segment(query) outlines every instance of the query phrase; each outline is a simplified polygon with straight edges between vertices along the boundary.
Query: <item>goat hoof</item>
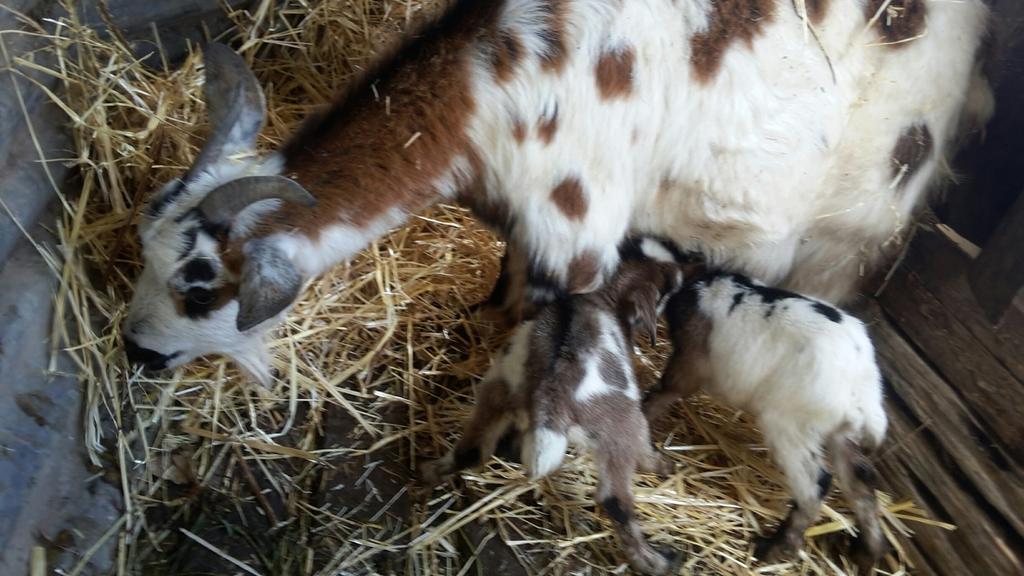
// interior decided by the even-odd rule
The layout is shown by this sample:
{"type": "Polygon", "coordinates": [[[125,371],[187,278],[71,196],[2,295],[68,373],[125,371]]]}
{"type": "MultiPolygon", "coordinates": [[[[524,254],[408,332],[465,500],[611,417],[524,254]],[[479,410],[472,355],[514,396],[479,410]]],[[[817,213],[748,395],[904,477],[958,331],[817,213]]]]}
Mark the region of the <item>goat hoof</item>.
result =
{"type": "Polygon", "coordinates": [[[442,475],[440,470],[441,460],[433,460],[421,464],[419,468],[419,478],[421,486],[429,491],[434,487],[441,483],[442,479],[442,475]]]}
{"type": "Polygon", "coordinates": [[[676,468],[674,463],[666,459],[661,459],[658,466],[658,470],[656,470],[656,474],[663,477],[667,477],[671,476],[676,472],[676,468]]]}
{"type": "Polygon", "coordinates": [[[754,557],[759,561],[765,563],[772,563],[776,561],[787,552],[787,547],[784,538],[777,533],[770,536],[760,536],[754,539],[754,557]]]}
{"type": "Polygon", "coordinates": [[[754,550],[753,555],[758,561],[767,562],[774,552],[777,545],[776,539],[772,537],[767,537],[759,536],[754,539],[754,550]]]}
{"type": "Polygon", "coordinates": [[[677,571],[681,561],[682,555],[676,551],[668,548],[660,549],[656,549],[645,544],[642,549],[631,555],[631,559],[630,564],[636,572],[656,576],[662,576],[673,574],[677,571]]]}
{"type": "Polygon", "coordinates": [[[666,574],[676,574],[683,563],[684,556],[682,552],[678,550],[670,548],[663,548],[658,550],[658,551],[665,559],[667,563],[667,567],[666,574]]]}
{"type": "Polygon", "coordinates": [[[869,575],[874,573],[874,569],[877,562],[889,552],[889,547],[888,543],[883,541],[872,545],[867,539],[862,536],[857,536],[852,543],[849,552],[850,558],[853,562],[859,575],[869,575]]]}

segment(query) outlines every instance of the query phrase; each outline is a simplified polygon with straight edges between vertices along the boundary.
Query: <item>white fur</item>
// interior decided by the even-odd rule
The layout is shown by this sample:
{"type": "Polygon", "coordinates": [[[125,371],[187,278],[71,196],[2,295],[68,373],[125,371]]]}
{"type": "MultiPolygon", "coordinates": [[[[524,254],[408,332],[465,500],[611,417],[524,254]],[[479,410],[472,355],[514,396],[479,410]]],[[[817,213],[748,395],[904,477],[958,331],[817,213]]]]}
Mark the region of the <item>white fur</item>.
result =
{"type": "Polygon", "coordinates": [[[643,238],[640,242],[640,249],[645,256],[651,259],[662,262],[675,262],[675,257],[662,243],[650,238],[643,238]]]}
{"type": "MultiPolygon", "coordinates": [[[[897,49],[878,45],[878,33],[866,26],[862,0],[833,0],[827,4],[827,16],[812,36],[790,2],[778,1],[774,15],[749,44],[739,39],[727,48],[719,69],[706,85],[693,78],[690,38],[707,29],[711,3],[707,0],[578,0],[568,3],[565,35],[569,51],[560,72],[543,68],[547,20],[544,0],[506,0],[499,27],[514,34],[523,47],[514,76],[505,83],[496,82],[490,46],[470,45],[470,87],[475,105],[467,132],[485,191],[509,207],[514,224],[509,240],[525,248],[540,270],[565,283],[572,260],[586,251],[598,257],[599,273],[587,290],[596,289],[618,264],[617,246],[626,233],[665,236],[686,249],[701,252],[713,263],[830,300],[846,299],[854,291],[859,274],[898,243],[957,134],[962,110],[973,124],[991,115],[992,97],[973,60],[989,14],[982,0],[927,2],[927,34],[897,49]],[[595,64],[603,50],[628,47],[634,51],[633,88],[628,98],[602,100],[595,81],[595,64]],[[926,124],[935,142],[934,151],[913,176],[893,175],[891,153],[901,133],[914,124],[926,124]],[[581,180],[589,208],[580,222],[568,219],[550,200],[551,189],[568,176],[581,180]],[[536,137],[536,124],[557,111],[558,128],[550,145],[536,137]],[[518,143],[511,127],[520,120],[527,128],[527,139],[518,143]]],[[[254,339],[236,332],[228,321],[234,303],[203,323],[175,317],[166,282],[179,264],[182,224],[175,221],[216,185],[247,175],[280,173],[283,163],[277,154],[263,160],[235,145],[230,153],[206,166],[157,220],[140,224],[146,265],[130,309],[140,344],[164,353],[179,352],[179,362],[213,351],[244,354],[243,363],[255,363],[254,339]]],[[[397,207],[364,228],[342,220],[321,231],[316,240],[289,231],[272,238],[305,278],[314,278],[404,221],[407,215],[397,207]]],[[[460,150],[434,184],[438,198],[449,199],[468,181],[473,164],[460,150]]]]}
{"type": "Polygon", "coordinates": [[[292,232],[280,233],[272,237],[279,247],[292,261],[298,271],[306,277],[316,277],[330,268],[339,260],[347,260],[363,249],[371,242],[407,220],[408,214],[400,208],[396,207],[390,209],[382,216],[364,227],[358,227],[350,223],[339,223],[322,230],[318,239],[314,240],[304,235],[292,232]]]}
{"type": "Polygon", "coordinates": [[[523,458],[527,466],[529,477],[534,480],[545,476],[558,469],[564,459],[565,454],[568,448],[568,440],[567,435],[542,427],[533,431],[531,435],[532,441],[524,445],[523,458]]]}
{"type": "MultiPolygon", "coordinates": [[[[768,303],[728,276],[713,279],[698,289],[698,312],[710,321],[711,330],[708,339],[708,373],[704,386],[708,393],[755,416],[764,431],[767,443],[776,450],[818,454],[825,442],[840,433],[855,442],[877,447],[884,438],[887,422],[882,399],[882,383],[871,340],[862,321],[840,311],[840,322],[834,322],[814,309],[815,300],[788,298],[768,303]],[[736,304],[737,293],[746,295],[736,304]]],[[[815,470],[808,482],[812,488],[817,474],[815,470]]],[[[784,467],[787,453],[778,456],[784,467]]]]}
{"type": "MultiPolygon", "coordinates": [[[[538,58],[528,58],[518,76],[506,84],[495,83],[488,58],[477,59],[473,88],[482,112],[471,123],[471,136],[483,156],[487,192],[508,201],[517,220],[514,235],[549,272],[563,278],[572,258],[587,249],[600,253],[606,274],[616,262],[614,247],[625,231],[670,237],[684,248],[703,252],[715,263],[832,300],[849,297],[862,267],[878,260],[883,243],[898,239],[934,176],[967,98],[975,49],[981,37],[987,13],[982,1],[928,2],[928,34],[897,49],[877,45],[877,32],[867,29],[861,0],[838,0],[828,3],[827,19],[815,28],[823,46],[804,30],[804,22],[788,2],[778,2],[773,19],[748,47],[740,40],[731,45],[710,85],[693,80],[689,38],[707,27],[709,1],[595,0],[569,3],[568,32],[573,48],[561,74],[543,70],[538,58]],[[929,125],[937,150],[900,193],[891,188],[891,153],[901,132],[918,121],[929,125]],[[630,44],[636,52],[633,96],[624,100],[601,101],[594,80],[594,64],[603,49],[630,44]],[[566,175],[579,175],[588,193],[590,207],[583,222],[568,221],[548,199],[551,189],[566,175]],[[510,137],[510,116],[531,126],[555,104],[559,107],[559,127],[551,146],[531,137],[521,144],[510,137]]],[[[503,26],[519,33],[530,53],[545,24],[539,0],[511,0],[505,9],[503,26]]],[[[984,81],[970,86],[985,93],[984,81]]]]}
{"type": "Polygon", "coordinates": [[[573,397],[576,402],[584,403],[597,396],[608,394],[615,392],[616,390],[607,384],[598,373],[597,356],[590,354],[584,363],[584,375],[582,380],[578,385],[573,393],[573,397]]]}

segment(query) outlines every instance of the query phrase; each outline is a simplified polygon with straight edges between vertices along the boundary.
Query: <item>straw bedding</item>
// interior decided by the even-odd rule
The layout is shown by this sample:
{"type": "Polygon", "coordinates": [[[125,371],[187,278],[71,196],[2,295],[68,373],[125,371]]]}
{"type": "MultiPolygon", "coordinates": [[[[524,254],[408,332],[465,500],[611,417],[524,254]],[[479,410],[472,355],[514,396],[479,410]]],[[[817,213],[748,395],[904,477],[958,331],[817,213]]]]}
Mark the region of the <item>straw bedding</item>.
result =
{"type": "MultiPolygon", "coordinates": [[[[173,69],[139,63],[117,38],[102,40],[71,17],[49,32],[62,91],[54,96],[72,120],[79,177],[59,225],[63,253],[54,256],[63,279],[55,331],[78,365],[87,397],[87,448],[93,463],[123,490],[124,517],[104,536],[113,546],[119,573],[360,574],[368,573],[451,574],[484,573],[585,574],[627,570],[607,522],[591,502],[596,476],[586,456],[570,457],[564,470],[534,485],[525,481],[517,464],[496,459],[429,494],[418,494],[408,482],[418,463],[447,450],[472,406],[473,387],[502,337],[471,318],[468,307],[484,298],[494,280],[502,245],[459,207],[441,206],[373,244],[352,262],[313,282],[273,340],[276,386],[263,391],[221,359],[204,360],[157,379],[132,371],[124,362],[118,330],[141,259],[133,226],[149,191],[186,169],[205,135],[201,58],[198,52],[173,69]]],[[[678,466],[672,477],[637,476],[638,513],[653,542],[686,551],[685,570],[696,573],[843,573],[847,566],[837,534],[851,529],[843,502],[833,495],[810,534],[805,553],[786,564],[750,567],[750,537],[777,523],[789,500],[753,426],[742,416],[699,397],[683,404],[655,430],[654,438],[678,466]]],[[[269,113],[261,144],[268,149],[280,143],[301,118],[325,101],[379,49],[415,20],[441,8],[436,0],[291,0],[278,7],[269,1],[231,16],[237,27],[226,38],[249,60],[266,91],[269,113]]],[[[884,497],[885,530],[897,549],[881,567],[887,573],[907,570],[895,533],[909,534],[910,522],[928,522],[912,504],[884,497]]],[[[637,357],[642,382],[652,382],[667,350],[664,342],[637,357]]]]}

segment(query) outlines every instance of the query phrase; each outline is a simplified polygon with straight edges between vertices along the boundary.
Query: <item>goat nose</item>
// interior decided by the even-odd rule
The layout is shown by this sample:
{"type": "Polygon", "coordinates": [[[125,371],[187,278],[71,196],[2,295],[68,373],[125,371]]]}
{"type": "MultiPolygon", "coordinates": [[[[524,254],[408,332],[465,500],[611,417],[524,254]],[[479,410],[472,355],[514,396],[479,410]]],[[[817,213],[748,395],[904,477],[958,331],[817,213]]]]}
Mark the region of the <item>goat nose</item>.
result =
{"type": "Polygon", "coordinates": [[[124,337],[124,347],[127,358],[131,364],[141,365],[150,370],[159,370],[165,368],[171,357],[152,350],[141,347],[128,337],[124,337]]]}

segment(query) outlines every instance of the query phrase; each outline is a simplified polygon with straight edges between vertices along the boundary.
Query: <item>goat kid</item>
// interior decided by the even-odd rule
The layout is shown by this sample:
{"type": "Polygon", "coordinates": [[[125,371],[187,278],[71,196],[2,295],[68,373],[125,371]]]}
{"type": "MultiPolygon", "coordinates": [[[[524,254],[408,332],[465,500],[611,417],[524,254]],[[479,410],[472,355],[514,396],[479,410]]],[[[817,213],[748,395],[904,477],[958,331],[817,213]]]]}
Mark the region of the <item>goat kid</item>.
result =
{"type": "Polygon", "coordinates": [[[349,258],[409,216],[441,201],[459,201],[502,234],[511,247],[509,303],[537,299],[597,290],[618,267],[617,247],[627,233],[667,236],[716,264],[822,297],[840,300],[854,291],[859,276],[893,248],[961,129],[985,122],[993,101],[977,55],[989,15],[984,0],[937,2],[918,0],[745,1],[599,0],[457,0],[439,21],[409,35],[403,46],[380,59],[327,110],[310,119],[281,149],[262,156],[255,145],[266,114],[260,86],[241,58],[223,46],[206,46],[206,98],[212,133],[188,172],[155,194],[139,227],[145,263],[122,330],[129,358],[150,368],[174,367],[211,352],[230,355],[265,383],[270,379],[263,335],[279,322],[306,282],[349,258]]]}
{"type": "Polygon", "coordinates": [[[548,475],[561,465],[570,442],[592,451],[600,476],[596,500],[610,517],[633,568],[651,574],[666,574],[674,567],[675,553],[658,551],[648,544],[635,519],[631,486],[634,470],[668,475],[673,467],[657,454],[650,441],[648,426],[640,407],[640,395],[633,369],[631,350],[636,325],[654,337],[660,308],[682,282],[682,274],[675,265],[650,261],[625,263],[605,288],[592,294],[565,297],[540,309],[535,318],[521,324],[490,367],[478,389],[476,408],[451,453],[422,467],[423,482],[431,487],[456,471],[481,464],[491,457],[502,438],[511,433],[521,441],[521,456],[532,480],[548,475]]]}
{"type": "Polygon", "coordinates": [[[665,306],[674,349],[659,384],[643,402],[646,416],[652,424],[677,399],[703,390],[729,405],[754,415],[776,463],[782,469],[793,500],[790,512],[772,537],[759,540],[754,555],[763,561],[802,547],[804,531],[817,516],[832,479],[823,464],[823,447],[828,446],[835,472],[847,493],[860,530],[854,557],[861,572],[870,570],[883,553],[884,543],[878,520],[874,488],[875,471],[865,452],[875,451],[884,438],[887,422],[882,395],[882,382],[872,343],[862,322],[824,302],[761,284],[738,274],[710,273],[687,279],[685,287],[665,306]]]}

